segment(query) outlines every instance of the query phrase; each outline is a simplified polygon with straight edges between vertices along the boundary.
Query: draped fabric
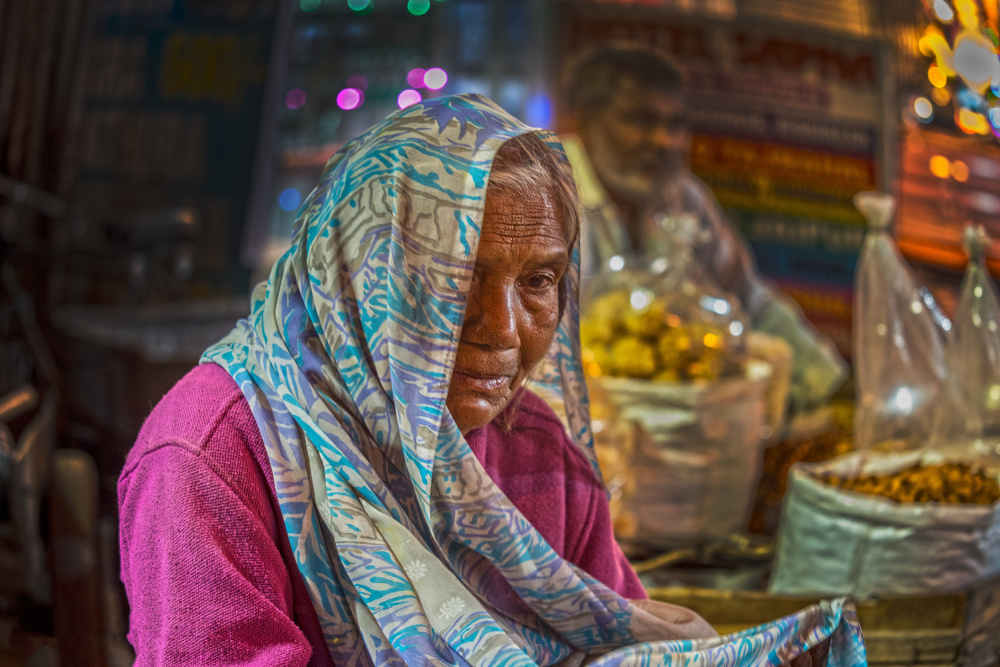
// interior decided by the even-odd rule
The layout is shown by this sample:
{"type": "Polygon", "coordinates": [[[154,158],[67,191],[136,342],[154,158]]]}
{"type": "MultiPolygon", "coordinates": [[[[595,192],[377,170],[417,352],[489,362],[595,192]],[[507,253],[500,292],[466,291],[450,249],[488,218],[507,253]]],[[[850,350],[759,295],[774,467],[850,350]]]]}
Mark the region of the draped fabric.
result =
{"type": "MultiPolygon", "coordinates": [[[[221,364],[234,377],[251,405],[268,452],[286,531],[322,626],[329,651],[337,665],[544,665],[600,653],[600,665],[706,664],[755,665],[794,654],[831,635],[842,645],[840,665],[865,664],[852,607],[837,602],[731,639],[684,640],[682,626],[662,622],[557,555],[484,472],[445,406],[472,277],[492,159],[505,140],[534,131],[562,157],[562,149],[550,133],[528,128],[483,97],[464,95],[434,99],[396,112],[336,152],[299,213],[291,247],[253,293],[251,312],[227,337],[206,351],[203,360],[221,364]],[[652,638],[674,640],[636,645],[652,638]]],[[[574,265],[567,275],[570,295],[551,349],[535,374],[534,385],[548,400],[560,403],[568,432],[595,467],[585,384],[579,362],[578,317],[578,250],[574,250],[574,265]]]]}

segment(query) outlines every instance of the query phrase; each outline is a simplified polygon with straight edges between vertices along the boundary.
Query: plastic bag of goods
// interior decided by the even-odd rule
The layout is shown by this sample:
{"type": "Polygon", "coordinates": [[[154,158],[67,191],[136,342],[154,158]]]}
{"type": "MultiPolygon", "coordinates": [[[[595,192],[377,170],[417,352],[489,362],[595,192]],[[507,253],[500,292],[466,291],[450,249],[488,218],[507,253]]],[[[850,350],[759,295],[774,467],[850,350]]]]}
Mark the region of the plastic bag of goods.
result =
{"type": "Polygon", "coordinates": [[[631,460],[634,453],[634,443],[633,432],[621,417],[618,409],[600,383],[593,378],[588,378],[588,390],[590,402],[591,424],[594,441],[594,449],[608,495],[611,518],[616,534],[631,534],[633,531],[628,514],[623,511],[624,499],[633,487],[630,472],[631,460]]]}
{"type": "Polygon", "coordinates": [[[868,220],[869,230],[861,252],[855,278],[854,329],[853,340],[857,401],[855,424],[855,444],[860,449],[892,443],[892,449],[916,449],[926,446],[934,433],[938,403],[950,396],[946,363],[944,333],[951,325],[940,313],[930,293],[918,283],[898,251],[889,229],[895,202],[890,195],[874,192],[862,192],[855,196],[855,203],[868,220]]]}
{"type": "Polygon", "coordinates": [[[658,271],[654,263],[648,271],[624,269],[604,277],[592,286],[597,293],[588,299],[580,329],[586,368],[592,382],[597,381],[624,421],[633,426],[629,492],[623,499],[625,536],[640,535],[645,539],[660,540],[725,535],[745,527],[760,466],[761,430],[765,423],[765,391],[772,368],[766,363],[746,359],[742,340],[744,329],[734,302],[723,294],[707,292],[693,280],[671,281],[670,289],[664,288],[664,271],[658,271]]]}
{"type": "Polygon", "coordinates": [[[964,244],[969,257],[969,262],[960,291],[960,297],[947,347],[948,366],[955,381],[955,391],[962,409],[955,409],[954,401],[942,403],[935,442],[944,445],[972,444],[974,451],[1000,456],[1000,309],[995,288],[985,263],[984,255],[990,244],[990,239],[981,226],[970,226],[965,229],[964,244]]]}
{"type": "Polygon", "coordinates": [[[958,592],[1000,571],[1000,469],[971,453],[920,450],[905,452],[858,451],[820,464],[800,464],[792,467],[775,550],[775,561],[768,589],[773,593],[786,595],[843,594],[865,597],[887,594],[921,594],[958,592]]]}

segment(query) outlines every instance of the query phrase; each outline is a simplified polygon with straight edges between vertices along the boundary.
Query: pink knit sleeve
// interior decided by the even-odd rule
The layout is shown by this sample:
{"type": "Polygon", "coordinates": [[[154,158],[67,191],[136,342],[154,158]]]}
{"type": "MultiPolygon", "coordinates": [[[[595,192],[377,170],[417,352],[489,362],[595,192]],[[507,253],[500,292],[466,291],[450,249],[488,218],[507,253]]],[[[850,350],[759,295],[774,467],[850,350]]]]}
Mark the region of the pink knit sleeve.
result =
{"type": "Polygon", "coordinates": [[[136,667],[180,665],[298,667],[309,663],[311,646],[292,618],[292,584],[265,514],[253,507],[267,507],[267,499],[247,496],[266,492],[265,488],[234,489],[201,451],[181,444],[164,444],[146,451],[119,480],[119,496],[122,575],[131,607],[129,640],[137,651],[136,667]]]}
{"type": "Polygon", "coordinates": [[[604,490],[591,472],[592,483],[567,481],[567,558],[627,599],[647,599],[648,595],[615,539],[609,506],[604,490]]]}

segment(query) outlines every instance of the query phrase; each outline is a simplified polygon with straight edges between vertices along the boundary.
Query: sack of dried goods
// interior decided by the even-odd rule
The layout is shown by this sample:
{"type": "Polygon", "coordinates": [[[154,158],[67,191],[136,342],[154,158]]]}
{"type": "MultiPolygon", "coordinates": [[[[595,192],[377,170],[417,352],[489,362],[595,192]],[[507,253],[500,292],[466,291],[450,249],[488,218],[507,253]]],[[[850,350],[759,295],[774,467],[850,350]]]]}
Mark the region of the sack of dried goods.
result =
{"type": "Polygon", "coordinates": [[[973,454],[921,450],[906,452],[856,452],[819,464],[801,464],[792,468],[778,535],[775,562],[769,587],[775,594],[850,594],[857,595],[949,593],[962,590],[1000,571],[1000,468],[973,454]]]}

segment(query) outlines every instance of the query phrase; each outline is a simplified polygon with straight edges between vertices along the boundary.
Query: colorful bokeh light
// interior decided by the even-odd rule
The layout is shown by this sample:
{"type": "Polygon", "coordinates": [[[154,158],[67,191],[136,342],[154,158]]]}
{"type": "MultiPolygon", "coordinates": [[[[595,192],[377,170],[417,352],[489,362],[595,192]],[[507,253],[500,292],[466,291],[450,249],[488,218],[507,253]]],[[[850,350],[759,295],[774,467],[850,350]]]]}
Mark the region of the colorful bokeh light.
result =
{"type": "Polygon", "coordinates": [[[994,128],[1000,128],[1000,108],[994,108],[989,110],[988,115],[990,122],[994,128]]]}
{"type": "Polygon", "coordinates": [[[350,110],[358,108],[363,103],[363,95],[361,91],[355,88],[348,87],[340,91],[337,96],[337,103],[338,107],[344,110],[350,110]]]}
{"type": "Polygon", "coordinates": [[[939,178],[948,178],[950,171],[950,161],[945,156],[939,155],[935,155],[929,159],[929,169],[933,175],[939,178]]]}
{"type": "Polygon", "coordinates": [[[371,8],[372,0],[347,0],[347,4],[349,8],[353,11],[358,12],[362,12],[371,8]]]}
{"type": "Polygon", "coordinates": [[[366,91],[368,87],[368,79],[363,75],[353,75],[347,79],[347,86],[361,91],[366,91]]]}
{"type": "Polygon", "coordinates": [[[289,212],[297,210],[303,200],[301,194],[296,188],[287,188],[280,193],[278,202],[281,209],[289,212]]]}
{"type": "Polygon", "coordinates": [[[966,28],[973,29],[977,28],[979,24],[979,12],[975,0],[955,0],[955,9],[957,10],[961,24],[966,28]]]}
{"type": "Polygon", "coordinates": [[[970,88],[980,93],[984,92],[991,82],[1000,77],[1000,64],[992,42],[982,35],[977,33],[960,34],[956,41],[953,56],[954,69],[957,73],[970,88]]]}
{"type": "Polygon", "coordinates": [[[398,95],[397,100],[398,107],[402,109],[414,104],[419,103],[422,99],[421,93],[413,89],[405,89],[398,95]]]}
{"type": "Polygon", "coordinates": [[[306,102],[306,93],[302,90],[297,88],[288,91],[285,98],[285,103],[288,109],[300,109],[306,102]]]}
{"type": "Polygon", "coordinates": [[[938,20],[944,23],[950,23],[954,18],[954,12],[946,0],[935,0],[933,4],[933,10],[938,20]]]}
{"type": "Polygon", "coordinates": [[[926,97],[917,97],[913,103],[913,109],[916,116],[923,121],[929,121],[933,116],[933,105],[926,97]]]}
{"type": "Polygon", "coordinates": [[[440,90],[447,84],[448,78],[446,71],[438,67],[427,69],[424,75],[424,85],[431,90],[440,90]]]}
{"type": "Polygon", "coordinates": [[[545,128],[550,127],[553,119],[553,106],[549,97],[543,93],[536,93],[528,98],[525,105],[525,119],[528,124],[537,127],[541,127],[545,128]]]}
{"type": "Polygon", "coordinates": [[[950,103],[951,99],[950,93],[945,88],[935,88],[931,94],[933,101],[940,106],[944,106],[950,103]]]}
{"type": "Polygon", "coordinates": [[[969,169],[965,162],[960,160],[956,160],[950,164],[950,173],[954,179],[959,182],[966,182],[969,177],[969,169]]]}
{"type": "Polygon", "coordinates": [[[928,79],[932,85],[938,88],[942,88],[947,85],[948,77],[941,69],[935,65],[931,65],[928,70],[928,79]]]}
{"type": "Polygon", "coordinates": [[[321,0],[300,0],[300,8],[304,11],[312,11],[318,8],[321,4],[321,0]]]}
{"type": "Polygon", "coordinates": [[[985,116],[969,109],[961,108],[956,112],[956,122],[961,130],[969,134],[989,134],[991,130],[990,126],[985,116]]]}
{"type": "Polygon", "coordinates": [[[407,5],[407,9],[410,14],[419,16],[427,13],[430,8],[430,0],[408,0],[407,5]]]}
{"type": "Polygon", "coordinates": [[[424,78],[426,71],[425,69],[417,67],[410,70],[407,75],[406,79],[408,84],[413,88],[419,88],[424,86],[424,78]]]}

